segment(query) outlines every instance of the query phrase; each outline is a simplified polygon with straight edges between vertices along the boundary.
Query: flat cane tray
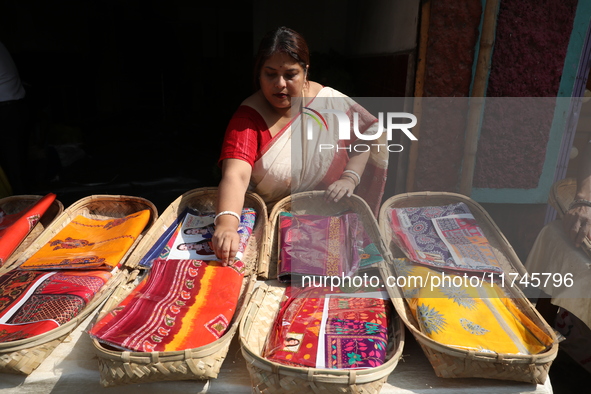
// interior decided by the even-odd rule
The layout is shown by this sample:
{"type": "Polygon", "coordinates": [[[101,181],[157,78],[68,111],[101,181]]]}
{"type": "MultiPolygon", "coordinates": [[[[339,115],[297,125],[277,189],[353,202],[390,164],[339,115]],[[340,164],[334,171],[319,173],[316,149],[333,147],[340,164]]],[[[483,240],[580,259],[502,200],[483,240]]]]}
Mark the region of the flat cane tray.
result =
{"type": "MultiPolygon", "coordinates": [[[[550,367],[558,352],[558,346],[555,334],[518,287],[510,287],[514,301],[523,313],[528,317],[553,340],[553,344],[542,353],[534,355],[519,355],[468,351],[450,347],[433,340],[422,332],[399,288],[386,286],[396,309],[407,327],[420,345],[431,364],[437,376],[447,378],[455,378],[474,377],[520,381],[543,384],[547,377],[550,367]]],[[[526,271],[513,249],[487,212],[478,203],[467,197],[459,194],[442,192],[419,192],[396,195],[383,203],[379,214],[379,225],[392,257],[406,257],[394,242],[390,223],[389,214],[391,208],[438,206],[462,202],[468,206],[488,240],[507,277],[511,273],[523,276],[526,271]]],[[[382,276],[396,276],[392,263],[382,266],[382,276]]]]}
{"type": "MultiPolygon", "coordinates": [[[[99,363],[100,383],[105,387],[145,382],[179,380],[202,380],[217,377],[246,306],[251,298],[256,278],[259,254],[266,236],[267,220],[267,211],[263,200],[256,194],[248,192],[245,197],[244,207],[256,209],[256,221],[242,260],[246,264],[247,270],[245,274],[236,313],[224,335],[210,344],[197,348],[179,351],[157,352],[140,352],[120,351],[108,349],[95,339],[92,340],[99,363]]],[[[216,187],[196,189],[186,192],[169,205],[152,228],[134,251],[128,260],[128,266],[137,268],[132,274],[132,278],[140,271],[138,264],[159,238],[186,208],[193,208],[203,212],[214,212],[218,193],[216,187]]],[[[97,321],[116,306],[132,291],[137,283],[130,281],[115,292],[104,305],[97,317],[97,321]]]]}
{"type": "MultiPolygon", "coordinates": [[[[72,331],[102,303],[118,286],[126,281],[130,273],[127,269],[115,269],[114,273],[107,283],[75,318],[59,327],[40,335],[25,339],[10,342],[0,343],[0,372],[28,375],[33,372],[68,335],[72,331]]],[[[142,210],[149,210],[151,214],[148,224],[121,261],[124,262],[142,237],[148,230],[157,218],[157,208],[149,201],[142,198],[130,196],[94,195],[79,200],[63,211],[27,249],[11,264],[11,269],[16,268],[28,259],[55,236],[62,229],[76,217],[82,215],[91,219],[104,220],[120,218],[142,210]]]]}

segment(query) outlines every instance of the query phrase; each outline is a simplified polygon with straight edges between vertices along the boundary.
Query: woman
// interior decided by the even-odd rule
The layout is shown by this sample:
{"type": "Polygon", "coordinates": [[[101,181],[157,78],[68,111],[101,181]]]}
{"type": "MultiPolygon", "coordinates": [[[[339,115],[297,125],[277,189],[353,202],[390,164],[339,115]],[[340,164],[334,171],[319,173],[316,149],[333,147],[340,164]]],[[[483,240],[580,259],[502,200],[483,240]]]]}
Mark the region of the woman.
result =
{"type": "MultiPolygon", "coordinates": [[[[261,42],[255,64],[255,93],[243,101],[228,125],[220,159],[222,171],[215,224],[216,228],[212,241],[216,255],[225,264],[234,258],[239,244],[238,225],[247,187],[258,193],[269,206],[291,193],[309,190],[326,189],[326,200],[338,201],[345,196],[351,196],[357,187],[373,199],[372,209],[377,212],[385,183],[388,155],[386,150],[378,151],[355,150],[355,141],[343,141],[338,139],[337,117],[321,113],[326,109],[336,109],[352,117],[355,112],[359,114],[357,128],[362,134],[375,134],[377,127],[376,119],[361,107],[342,93],[309,80],[309,52],[306,42],[300,34],[288,28],[281,27],[268,33],[261,42]]],[[[371,144],[385,143],[385,132],[382,139],[371,144]]]]}

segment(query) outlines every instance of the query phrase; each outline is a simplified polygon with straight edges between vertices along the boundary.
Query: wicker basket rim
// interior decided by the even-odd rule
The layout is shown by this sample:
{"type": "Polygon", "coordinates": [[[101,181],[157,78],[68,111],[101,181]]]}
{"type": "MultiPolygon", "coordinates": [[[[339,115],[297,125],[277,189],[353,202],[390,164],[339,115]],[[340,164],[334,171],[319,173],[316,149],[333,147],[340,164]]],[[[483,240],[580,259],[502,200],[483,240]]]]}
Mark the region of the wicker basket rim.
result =
{"type": "Polygon", "coordinates": [[[288,366],[263,358],[250,348],[246,339],[246,324],[250,315],[263,306],[265,295],[270,287],[267,283],[260,283],[255,292],[244,316],[240,323],[239,331],[240,333],[240,342],[243,355],[249,363],[256,363],[257,367],[268,372],[279,373],[294,377],[298,377],[303,379],[326,383],[347,383],[352,381],[355,383],[367,383],[377,380],[390,374],[396,367],[402,355],[404,344],[404,329],[402,323],[398,320],[399,324],[396,328],[396,336],[393,343],[396,345],[396,350],[392,356],[383,364],[377,367],[358,370],[352,370],[303,367],[288,366]]]}
{"type": "MultiPolygon", "coordinates": [[[[404,296],[398,288],[388,286],[388,290],[394,293],[392,300],[399,315],[413,335],[420,343],[442,353],[459,358],[489,362],[501,362],[509,364],[515,363],[538,364],[544,364],[555,359],[558,351],[558,345],[556,335],[552,329],[542,320],[546,332],[552,339],[552,345],[542,353],[534,355],[523,355],[503,353],[492,353],[463,350],[444,345],[430,338],[416,328],[407,315],[407,311],[404,305],[404,296]]],[[[381,205],[379,216],[380,229],[385,237],[389,229],[387,214],[388,210],[398,201],[407,201],[419,198],[449,198],[466,203],[471,209],[475,209],[487,220],[484,224],[479,221],[479,225],[496,231],[500,239],[504,242],[512,259],[508,259],[512,266],[521,274],[526,271],[512,248],[490,216],[479,203],[464,195],[450,192],[428,192],[414,192],[400,194],[389,198],[381,205]],[[515,267],[516,261],[520,265],[515,267]]],[[[388,275],[387,268],[383,266],[382,273],[388,275]]],[[[418,206],[428,206],[426,203],[418,206]]]]}

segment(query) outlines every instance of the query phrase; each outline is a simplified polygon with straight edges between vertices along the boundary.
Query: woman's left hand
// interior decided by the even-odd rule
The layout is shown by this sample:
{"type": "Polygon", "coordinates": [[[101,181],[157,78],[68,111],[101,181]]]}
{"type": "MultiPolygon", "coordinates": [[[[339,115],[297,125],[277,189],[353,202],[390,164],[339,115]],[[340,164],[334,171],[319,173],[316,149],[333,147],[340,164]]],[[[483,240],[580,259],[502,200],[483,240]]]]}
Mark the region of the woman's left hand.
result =
{"type": "Polygon", "coordinates": [[[345,196],[350,197],[353,193],[356,186],[355,182],[350,178],[344,177],[336,181],[330,185],[327,189],[325,193],[325,200],[330,201],[338,202],[341,198],[345,196]]]}

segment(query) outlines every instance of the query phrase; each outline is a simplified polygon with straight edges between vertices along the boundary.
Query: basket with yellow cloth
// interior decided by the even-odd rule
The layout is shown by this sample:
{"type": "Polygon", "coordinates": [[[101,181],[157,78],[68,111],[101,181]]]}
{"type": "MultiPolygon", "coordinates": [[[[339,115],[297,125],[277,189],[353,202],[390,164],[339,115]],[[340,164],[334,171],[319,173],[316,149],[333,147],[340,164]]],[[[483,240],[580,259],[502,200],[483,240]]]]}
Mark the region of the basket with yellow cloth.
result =
{"type": "Polygon", "coordinates": [[[212,218],[217,200],[217,188],[207,187],[188,191],[171,203],[131,255],[127,262],[139,279],[119,288],[105,304],[89,332],[98,358],[101,386],[111,386],[158,381],[183,380],[202,380],[217,377],[246,306],[250,299],[256,279],[258,259],[267,231],[267,213],[265,204],[259,196],[251,192],[246,193],[239,231],[247,229],[236,261],[223,268],[215,259],[203,260],[211,251],[206,243],[213,233],[212,218]],[[198,239],[205,237],[204,242],[195,242],[196,257],[174,257],[180,244],[176,242],[182,233],[189,234],[199,233],[198,239]]]}
{"type": "Polygon", "coordinates": [[[390,253],[385,248],[374,216],[366,202],[355,194],[336,203],[324,201],[324,191],[310,191],[294,194],[279,201],[270,213],[270,225],[263,258],[268,259],[270,273],[284,281],[291,280],[292,287],[273,280],[259,285],[240,325],[241,350],[246,362],[254,390],[261,393],[295,393],[304,391],[334,393],[378,393],[401,358],[404,342],[404,327],[395,313],[384,314],[384,308],[389,309],[389,300],[384,304],[374,292],[364,293],[364,286],[349,285],[346,280],[336,289],[311,286],[297,289],[293,282],[306,279],[306,272],[312,272],[317,279],[355,275],[363,267],[366,274],[380,278],[376,267],[383,261],[382,255],[390,253]],[[344,255],[354,247],[352,240],[361,228],[365,231],[361,240],[358,258],[348,258],[344,255]],[[313,307],[318,311],[324,303],[325,308],[322,313],[314,312],[313,307]],[[371,260],[379,254],[379,261],[371,260]],[[322,293],[321,297],[316,297],[316,292],[322,293]]]}
{"type": "Polygon", "coordinates": [[[466,196],[442,192],[418,192],[397,195],[387,200],[382,206],[379,216],[380,227],[394,258],[382,267],[383,275],[397,278],[396,286],[388,286],[393,303],[404,322],[422,348],[438,376],[451,378],[474,377],[521,381],[543,384],[559,348],[555,334],[518,287],[520,279],[527,273],[511,246],[487,213],[481,206],[466,196]]]}
{"type": "Polygon", "coordinates": [[[140,197],[96,195],[81,199],[69,207],[51,223],[39,237],[10,264],[10,269],[0,277],[0,372],[30,374],[66,337],[74,328],[88,316],[122,283],[129,277],[129,272],[124,266],[125,259],[157,218],[157,210],[151,202],[140,197]]]}

